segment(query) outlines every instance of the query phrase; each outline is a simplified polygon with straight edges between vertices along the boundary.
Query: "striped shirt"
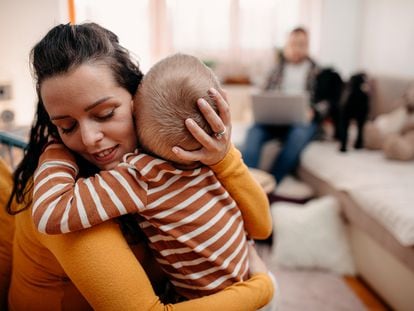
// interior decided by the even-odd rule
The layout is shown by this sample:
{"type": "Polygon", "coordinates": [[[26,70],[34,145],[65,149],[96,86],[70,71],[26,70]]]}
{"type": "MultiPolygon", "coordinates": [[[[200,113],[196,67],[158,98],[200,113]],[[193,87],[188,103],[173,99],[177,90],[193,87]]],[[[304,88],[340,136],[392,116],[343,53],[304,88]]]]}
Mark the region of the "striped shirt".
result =
{"type": "Polygon", "coordinates": [[[179,294],[189,299],[211,294],[247,277],[248,271],[246,236],[241,214],[236,204],[209,168],[204,166],[193,170],[179,170],[168,162],[142,153],[127,154],[121,164],[111,171],[102,171],[93,177],[76,179],[78,172],[76,164],[70,153],[62,149],[48,149],[42,156],[40,164],[34,175],[33,218],[39,231],[47,233],[63,233],[83,229],[100,223],[111,218],[130,213],[139,213],[143,219],[139,224],[146,235],[157,260],[170,279],[179,294]]]}

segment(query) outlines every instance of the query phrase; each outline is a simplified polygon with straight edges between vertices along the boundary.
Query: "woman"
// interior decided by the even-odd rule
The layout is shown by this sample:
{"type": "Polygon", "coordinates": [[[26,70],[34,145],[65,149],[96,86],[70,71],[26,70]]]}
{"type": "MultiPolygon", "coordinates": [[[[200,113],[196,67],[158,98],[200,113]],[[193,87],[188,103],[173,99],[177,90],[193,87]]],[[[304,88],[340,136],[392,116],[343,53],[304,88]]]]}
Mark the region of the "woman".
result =
{"type": "MultiPolygon", "coordinates": [[[[132,98],[143,75],[125,49],[119,45],[117,37],[111,32],[95,24],[74,25],[60,25],[55,27],[32,49],[32,63],[37,84],[38,101],[37,116],[32,129],[27,153],[15,173],[14,194],[21,205],[21,212],[16,215],[15,246],[13,256],[13,271],[9,297],[10,310],[87,310],[91,308],[101,310],[156,310],[173,309],[182,310],[198,308],[202,310],[222,309],[229,310],[255,310],[269,301],[273,291],[270,279],[265,275],[266,270],[261,264],[253,265],[253,277],[246,282],[236,284],[214,295],[174,305],[163,305],[157,297],[145,272],[155,270],[154,260],[147,252],[141,236],[135,233],[134,221],[131,216],[120,221],[124,236],[116,222],[107,222],[93,228],[60,236],[46,236],[35,231],[30,214],[31,180],[42,150],[52,137],[59,137],[66,146],[78,155],[82,175],[89,175],[92,164],[99,169],[111,169],[119,162],[125,153],[133,151],[137,144],[132,117],[132,98]],[[125,236],[135,241],[134,245],[128,245],[125,236]]],[[[218,131],[226,126],[227,134],[220,140],[208,136],[191,121],[187,122],[189,129],[205,148],[190,152],[178,148],[177,154],[183,159],[200,161],[211,167],[226,188],[233,187],[243,179],[236,177],[241,173],[242,161],[231,153],[227,153],[230,128],[228,109],[224,100],[218,95],[216,101],[219,108],[221,119],[211,109],[203,110],[205,117],[212,127],[218,131]]],[[[237,191],[228,189],[237,202],[237,191]]],[[[251,253],[252,262],[259,261],[255,253],[251,253]]],[[[157,286],[157,275],[149,274],[157,286]]]]}

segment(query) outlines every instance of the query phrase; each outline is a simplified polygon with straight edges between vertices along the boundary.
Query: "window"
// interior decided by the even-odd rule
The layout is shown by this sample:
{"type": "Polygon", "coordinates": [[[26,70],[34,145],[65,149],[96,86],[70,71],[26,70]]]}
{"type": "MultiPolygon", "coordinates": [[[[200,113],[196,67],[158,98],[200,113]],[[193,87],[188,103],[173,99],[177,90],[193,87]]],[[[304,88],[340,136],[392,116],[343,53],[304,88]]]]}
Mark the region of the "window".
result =
{"type": "Polygon", "coordinates": [[[208,60],[216,64],[215,70],[220,76],[245,74],[252,76],[263,75],[264,71],[268,70],[273,60],[275,47],[282,47],[288,31],[299,24],[301,20],[306,20],[303,15],[306,0],[150,0],[77,0],[76,7],[78,21],[93,20],[116,33],[119,37],[122,44],[137,55],[144,72],[155,62],[169,54],[176,52],[181,52],[193,54],[204,60],[208,60]]]}

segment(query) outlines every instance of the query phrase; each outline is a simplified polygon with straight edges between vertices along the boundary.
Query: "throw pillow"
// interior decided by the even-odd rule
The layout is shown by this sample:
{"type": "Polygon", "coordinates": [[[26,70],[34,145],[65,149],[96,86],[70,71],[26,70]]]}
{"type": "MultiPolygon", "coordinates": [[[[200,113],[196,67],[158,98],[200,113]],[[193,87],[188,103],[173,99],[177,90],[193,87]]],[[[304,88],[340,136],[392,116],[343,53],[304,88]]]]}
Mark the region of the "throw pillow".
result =
{"type": "Polygon", "coordinates": [[[325,269],[338,274],[355,275],[355,269],[345,228],[340,215],[340,207],[338,201],[333,197],[327,196],[309,201],[306,205],[283,202],[277,202],[271,205],[274,224],[274,230],[276,234],[276,245],[274,249],[272,259],[282,266],[294,268],[314,268],[325,269]]]}

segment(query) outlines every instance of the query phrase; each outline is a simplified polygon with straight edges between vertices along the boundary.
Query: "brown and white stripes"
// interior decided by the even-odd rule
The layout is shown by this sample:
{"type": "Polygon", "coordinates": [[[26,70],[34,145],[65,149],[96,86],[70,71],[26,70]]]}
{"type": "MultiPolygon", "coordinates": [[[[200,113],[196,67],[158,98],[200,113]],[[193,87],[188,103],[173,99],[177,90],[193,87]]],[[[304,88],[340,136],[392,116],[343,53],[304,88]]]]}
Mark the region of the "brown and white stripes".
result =
{"type": "Polygon", "coordinates": [[[42,156],[34,178],[33,211],[33,219],[39,231],[51,234],[63,233],[87,228],[112,218],[129,213],[139,213],[144,219],[139,225],[147,236],[157,260],[169,276],[178,293],[187,298],[193,298],[211,294],[247,277],[248,271],[246,236],[241,214],[236,204],[208,167],[203,167],[193,170],[179,170],[167,162],[145,154],[130,154],[124,157],[124,161],[114,170],[101,172],[93,177],[77,179],[78,169],[72,155],[62,147],[47,150],[42,156]]]}

